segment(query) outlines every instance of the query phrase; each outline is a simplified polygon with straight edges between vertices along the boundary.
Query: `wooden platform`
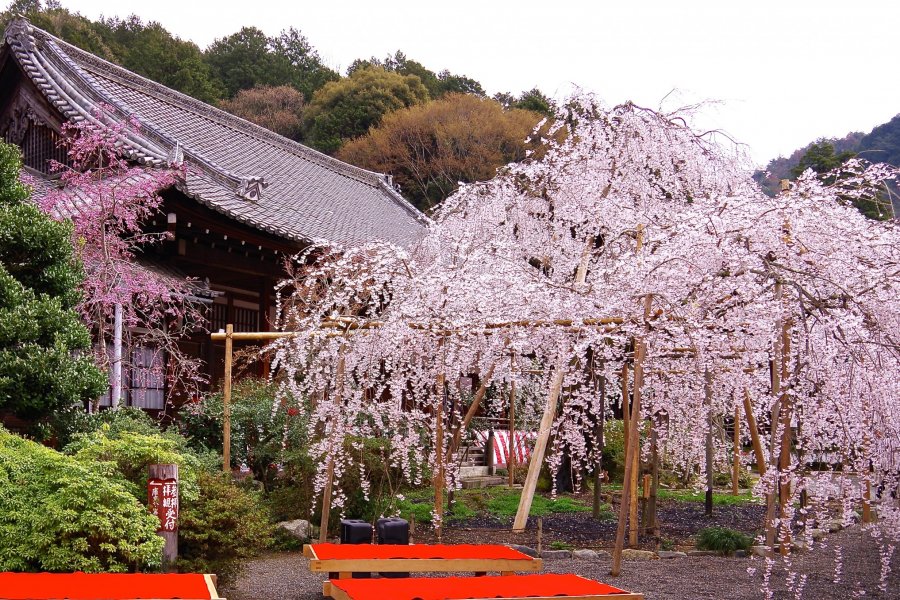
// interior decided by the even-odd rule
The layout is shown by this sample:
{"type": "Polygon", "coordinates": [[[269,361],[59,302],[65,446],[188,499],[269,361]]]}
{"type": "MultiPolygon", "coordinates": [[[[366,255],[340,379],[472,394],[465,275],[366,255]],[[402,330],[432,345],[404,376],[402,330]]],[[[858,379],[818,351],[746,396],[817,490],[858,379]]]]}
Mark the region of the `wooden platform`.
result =
{"type": "Polygon", "coordinates": [[[394,579],[359,579],[333,580],[328,595],[335,600],[489,600],[493,599],[520,600],[643,600],[643,594],[633,593],[575,575],[565,574],[539,574],[533,575],[487,577],[457,577],[394,579]]]}
{"type": "Polygon", "coordinates": [[[88,574],[79,572],[73,573],[14,573],[2,572],[0,576],[0,598],[7,600],[165,600],[173,599],[188,600],[225,600],[218,596],[215,585],[217,576],[205,574],[88,574]]]}
{"type": "Polygon", "coordinates": [[[348,578],[352,572],[469,572],[478,573],[497,572],[510,575],[517,572],[539,572],[543,561],[502,545],[370,545],[311,544],[304,546],[304,555],[310,559],[309,567],[312,572],[338,572],[341,579],[348,578]]]}
{"type": "MultiPolygon", "coordinates": [[[[542,569],[542,560],[501,545],[429,545],[309,544],[304,546],[304,555],[310,559],[309,567],[312,572],[338,573],[338,580],[349,580],[353,573],[393,572],[408,573],[439,572],[462,573],[470,572],[479,575],[495,572],[505,575],[512,575],[519,572],[534,573],[542,569]]],[[[333,580],[323,582],[323,594],[329,597],[333,580]]]]}

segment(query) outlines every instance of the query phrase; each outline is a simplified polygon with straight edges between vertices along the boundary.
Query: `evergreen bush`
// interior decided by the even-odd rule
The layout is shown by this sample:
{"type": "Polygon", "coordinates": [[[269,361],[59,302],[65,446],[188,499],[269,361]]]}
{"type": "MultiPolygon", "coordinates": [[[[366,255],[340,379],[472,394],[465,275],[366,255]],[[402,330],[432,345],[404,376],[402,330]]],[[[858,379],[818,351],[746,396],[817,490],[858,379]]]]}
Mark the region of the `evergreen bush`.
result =
{"type": "Polygon", "coordinates": [[[160,565],[163,540],[156,533],[158,522],[122,484],[107,477],[91,465],[0,429],[0,571],[123,572],[155,568],[160,565]]]}
{"type": "Polygon", "coordinates": [[[70,224],[55,222],[28,201],[30,190],[20,181],[21,159],[18,147],[0,142],[0,411],[5,410],[25,419],[39,419],[59,410],[88,401],[100,395],[107,386],[106,377],[94,364],[90,355],[79,355],[90,348],[90,336],[75,310],[82,273],[73,256],[70,224]]]}
{"type": "Polygon", "coordinates": [[[698,534],[696,545],[699,550],[703,550],[714,551],[726,555],[732,554],[737,550],[749,550],[752,544],[752,537],[738,531],[722,527],[709,527],[701,530],[698,534]]]}

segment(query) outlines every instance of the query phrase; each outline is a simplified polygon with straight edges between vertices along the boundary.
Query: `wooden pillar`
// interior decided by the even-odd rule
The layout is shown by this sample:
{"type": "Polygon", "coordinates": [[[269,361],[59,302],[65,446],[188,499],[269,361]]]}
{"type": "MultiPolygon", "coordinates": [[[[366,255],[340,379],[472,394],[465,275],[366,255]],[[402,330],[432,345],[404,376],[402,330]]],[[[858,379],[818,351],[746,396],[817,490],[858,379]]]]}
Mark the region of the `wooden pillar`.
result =
{"type": "MultiPolygon", "coordinates": [[[[639,402],[632,402],[631,413],[629,420],[631,428],[629,435],[629,442],[626,448],[625,467],[616,537],[613,553],[613,563],[610,576],[618,576],[621,571],[622,552],[624,548],[625,532],[631,493],[631,486],[627,484],[631,479],[634,466],[633,456],[638,452],[638,435],[636,429],[636,425],[640,415],[639,402]]],[[[645,350],[643,342],[637,341],[635,349],[635,377],[634,386],[636,390],[641,386],[643,372],[641,366],[645,350]]]]}
{"type": "Polygon", "coordinates": [[[558,362],[552,382],[544,412],[540,423],[538,435],[529,463],[529,467],[513,526],[513,532],[522,532],[525,528],[536,488],[538,478],[548,443],[552,426],[556,413],[557,404],[566,370],[565,361],[561,358],[558,362]]]}
{"type": "Polygon", "coordinates": [[[733,453],[732,476],[732,494],[735,496],[739,495],[739,479],[741,462],[740,459],[740,409],[736,404],[734,411],[733,453]]]}
{"type": "Polygon", "coordinates": [[[231,472],[230,457],[231,429],[231,404],[232,385],[233,325],[229,323],[226,327],[225,352],[224,380],[223,391],[223,470],[226,474],[231,472]]]}

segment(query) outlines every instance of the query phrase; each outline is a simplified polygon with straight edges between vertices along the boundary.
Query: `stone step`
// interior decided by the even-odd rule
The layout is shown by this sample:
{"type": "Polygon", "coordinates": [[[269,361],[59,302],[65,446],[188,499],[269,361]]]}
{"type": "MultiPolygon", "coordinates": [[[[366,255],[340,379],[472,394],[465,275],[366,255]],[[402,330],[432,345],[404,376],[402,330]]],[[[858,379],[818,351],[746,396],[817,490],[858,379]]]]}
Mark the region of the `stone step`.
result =
{"type": "Polygon", "coordinates": [[[489,476],[489,468],[485,466],[466,466],[460,468],[460,473],[459,475],[461,480],[479,477],[489,476]]]}
{"type": "Polygon", "coordinates": [[[482,476],[463,479],[460,481],[462,489],[478,489],[506,485],[507,481],[507,478],[499,476],[482,476]]]}

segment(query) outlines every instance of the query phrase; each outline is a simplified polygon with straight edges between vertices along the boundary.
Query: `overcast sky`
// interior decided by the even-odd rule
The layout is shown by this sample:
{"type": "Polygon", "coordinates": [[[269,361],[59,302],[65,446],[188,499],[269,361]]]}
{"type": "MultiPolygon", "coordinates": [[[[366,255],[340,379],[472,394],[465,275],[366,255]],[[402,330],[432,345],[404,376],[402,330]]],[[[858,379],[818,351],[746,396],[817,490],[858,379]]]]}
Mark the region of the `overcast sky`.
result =
{"type": "Polygon", "coordinates": [[[550,95],[562,98],[576,86],[594,92],[610,105],[629,100],[650,108],[672,109],[702,101],[714,101],[694,120],[697,128],[721,128],[748,147],[753,158],[762,164],[820,137],[842,136],[851,131],[866,131],[900,113],[900,1],[717,0],[617,1],[522,0],[502,2],[487,0],[413,1],[387,0],[315,2],[172,0],[137,2],[118,0],[62,0],[63,6],[91,17],[136,14],[204,47],[243,26],[256,26],[271,35],[291,26],[299,28],[329,65],[343,72],[356,57],[385,56],[399,49],[435,72],[445,68],[478,80],[490,94],[501,91],[517,93],[537,86],[550,95]]]}

